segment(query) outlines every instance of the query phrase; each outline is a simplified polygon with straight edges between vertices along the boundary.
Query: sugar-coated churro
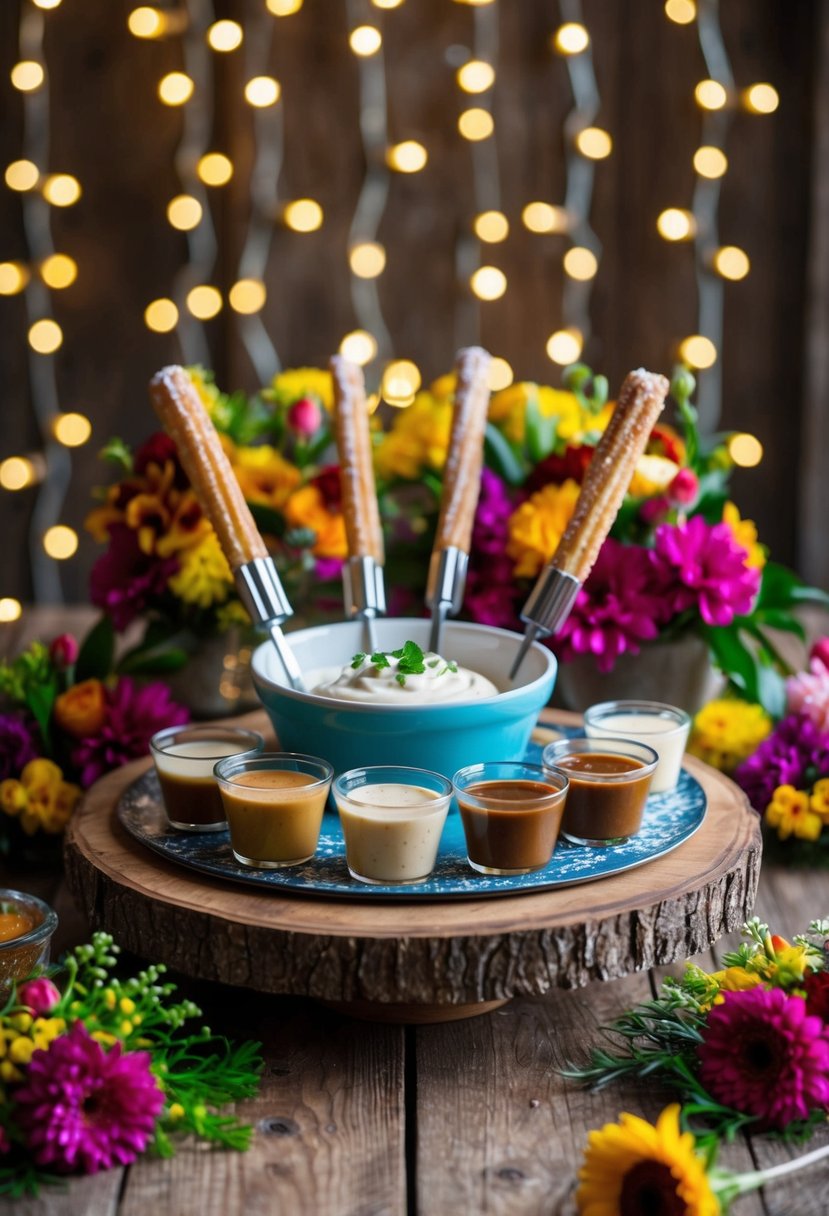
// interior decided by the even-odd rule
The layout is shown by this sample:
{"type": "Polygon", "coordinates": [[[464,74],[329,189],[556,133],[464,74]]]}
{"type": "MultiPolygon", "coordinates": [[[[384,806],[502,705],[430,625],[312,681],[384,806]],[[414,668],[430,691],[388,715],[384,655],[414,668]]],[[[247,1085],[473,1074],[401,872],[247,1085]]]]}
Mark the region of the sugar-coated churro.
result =
{"type": "Polygon", "coordinates": [[[433,552],[453,546],[468,554],[479,492],[483,455],[483,440],[489,401],[488,375],[491,356],[479,346],[459,350],[456,361],[456,382],[449,448],[443,474],[443,488],[440,511],[433,552]]]}
{"type": "Polygon", "coordinates": [[[334,390],[334,418],[337,447],[339,455],[342,508],[350,557],[371,557],[381,566],[384,560],[384,546],[374,477],[369,423],[363,373],[360,367],[337,355],[330,359],[334,390]]]}

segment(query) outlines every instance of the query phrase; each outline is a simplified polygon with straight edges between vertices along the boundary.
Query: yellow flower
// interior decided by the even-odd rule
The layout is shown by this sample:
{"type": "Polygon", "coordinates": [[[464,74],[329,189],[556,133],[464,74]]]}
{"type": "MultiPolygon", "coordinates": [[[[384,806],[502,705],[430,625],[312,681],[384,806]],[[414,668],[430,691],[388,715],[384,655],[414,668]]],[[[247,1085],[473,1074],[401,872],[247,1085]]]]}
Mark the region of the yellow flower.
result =
{"type": "Polygon", "coordinates": [[[515,560],[515,575],[521,577],[534,577],[553,554],[572,515],[580,489],[578,483],[569,479],[559,486],[550,484],[535,493],[515,510],[508,521],[509,537],[506,550],[508,555],[515,560]]]}
{"type": "Polygon", "coordinates": [[[723,511],[723,520],[730,528],[736,542],[747,551],[746,565],[759,569],[763,568],[767,559],[767,551],[758,541],[758,536],[756,525],[750,520],[741,519],[739,510],[733,502],[726,502],[723,511]]]}
{"type": "Polygon", "coordinates": [[[636,464],[633,476],[628,490],[629,494],[635,497],[648,497],[662,492],[674,479],[679,471],[679,465],[664,456],[651,454],[641,456],[636,464]]]}
{"type": "Polygon", "coordinates": [[[542,418],[557,418],[556,431],[557,438],[567,440],[574,438],[584,430],[584,414],[574,393],[528,382],[516,382],[491,396],[488,418],[499,427],[511,442],[522,443],[525,435],[525,419],[527,407],[531,400],[535,400],[542,418]]]}
{"type": "Polygon", "coordinates": [[[327,507],[319,487],[309,484],[296,491],[290,498],[285,507],[285,518],[290,528],[308,528],[314,531],[316,538],[312,550],[315,556],[333,558],[345,558],[348,552],[344,518],[341,513],[332,513],[327,507]]]}
{"type": "Polygon", "coordinates": [[[247,628],[251,623],[251,619],[247,611],[238,599],[232,599],[217,608],[216,613],[217,629],[223,633],[234,627],[247,628]]]}
{"type": "Polygon", "coordinates": [[[457,379],[455,372],[451,372],[443,375],[432,382],[429,387],[430,393],[435,397],[441,399],[451,399],[454,393],[457,379]]]}
{"type": "Polygon", "coordinates": [[[717,768],[726,771],[731,771],[743,760],[753,753],[772,730],[772,721],[761,706],[734,698],[714,699],[705,705],[695,716],[687,751],[717,768]]]}
{"type": "Polygon", "coordinates": [[[57,697],[54,706],[54,717],[59,727],[74,738],[78,739],[97,734],[105,722],[107,714],[107,706],[104,686],[99,679],[88,679],[73,686],[57,697]]]}
{"type": "Polygon", "coordinates": [[[9,1050],[8,1057],[14,1064],[23,1065],[28,1065],[35,1049],[35,1044],[31,1039],[21,1035],[12,1043],[9,1050]]]}
{"type": "MultiPolygon", "coordinates": [[[[742,967],[734,966],[721,971],[712,973],[711,978],[717,982],[720,991],[742,991],[754,988],[762,984],[761,977],[748,971],[742,967]]],[[[724,1004],[724,998],[718,993],[713,1002],[715,1004],[724,1004]]]]}
{"type": "Polygon", "coordinates": [[[231,460],[237,480],[247,501],[266,505],[276,510],[281,510],[292,491],[299,485],[301,478],[300,470],[288,461],[272,446],[263,444],[255,447],[234,447],[231,454],[231,460]]]}
{"type": "Polygon", "coordinates": [[[792,785],[784,784],[776,788],[771,801],[766,809],[765,818],[770,827],[775,828],[780,839],[785,840],[792,834],[799,838],[815,841],[819,837],[823,825],[821,817],[810,809],[810,800],[807,792],[796,790],[792,785]]]}
{"type": "Polygon", "coordinates": [[[622,1113],[619,1121],[590,1132],[576,1197],[577,1209],[581,1216],[621,1216],[622,1212],[671,1211],[687,1216],[719,1216],[720,1205],[709,1184],[703,1162],[696,1154],[694,1136],[689,1132],[681,1133],[679,1125],[679,1104],[663,1109],[655,1126],[634,1115],[622,1113]]]}
{"type": "Polygon", "coordinates": [[[183,550],[179,555],[180,568],[168,581],[169,588],[177,598],[205,609],[216,603],[225,601],[233,588],[231,572],[215,533],[211,530],[197,546],[183,550]]]}
{"type": "Polygon", "coordinates": [[[280,400],[289,403],[306,396],[316,397],[327,411],[333,409],[333,386],[330,372],[314,368],[299,368],[286,370],[276,375],[272,382],[272,389],[280,400]]]}
{"type": "Polygon", "coordinates": [[[397,478],[415,481],[426,467],[438,471],[445,463],[451,426],[452,406],[448,399],[437,399],[429,393],[418,393],[412,405],[396,413],[391,429],[382,439],[375,452],[375,465],[378,475],[386,480],[397,478]]]}
{"type": "Polygon", "coordinates": [[[222,395],[213,381],[207,378],[203,369],[199,366],[189,366],[187,370],[199,397],[212,420],[217,405],[221,400],[222,395]]]}
{"type": "Polygon", "coordinates": [[[20,781],[15,779],[6,779],[0,785],[0,805],[6,814],[14,816],[25,810],[27,803],[27,797],[25,789],[20,781]]]}
{"type": "Polygon", "coordinates": [[[7,781],[0,784],[0,802],[7,814],[19,814],[22,828],[29,835],[33,835],[39,829],[51,834],[62,832],[81,795],[80,787],[64,781],[61,769],[50,760],[41,758],[29,762],[22,771],[19,782],[7,781]]]}
{"type": "Polygon", "coordinates": [[[816,783],[813,787],[810,798],[810,807],[813,812],[819,816],[824,824],[829,824],[829,778],[823,778],[816,783]]]}
{"type": "Polygon", "coordinates": [[[130,998],[126,997],[122,997],[118,1003],[119,1010],[127,1016],[132,1015],[135,1011],[135,1002],[130,998]]]}
{"type": "Polygon", "coordinates": [[[175,1102],[170,1105],[168,1113],[169,1118],[177,1120],[183,1117],[185,1113],[185,1108],[179,1103],[175,1102]]]}

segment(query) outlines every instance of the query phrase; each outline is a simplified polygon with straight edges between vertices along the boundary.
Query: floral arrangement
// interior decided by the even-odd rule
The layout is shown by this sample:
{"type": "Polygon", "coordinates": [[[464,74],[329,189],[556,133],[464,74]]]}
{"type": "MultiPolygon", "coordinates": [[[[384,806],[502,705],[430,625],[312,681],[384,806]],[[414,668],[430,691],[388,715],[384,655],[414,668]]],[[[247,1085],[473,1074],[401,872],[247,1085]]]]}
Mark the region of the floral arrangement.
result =
{"type": "Polygon", "coordinates": [[[107,620],[91,632],[81,648],[69,633],[55,638],[50,646],[36,641],[15,659],[0,665],[0,853],[29,836],[59,837],[85,789],[104,774],[130,760],[147,754],[150,737],[162,727],[187,722],[189,711],[171,700],[167,687],[159,682],[140,686],[129,676],[111,677],[114,639],[107,620]]]}
{"type": "Polygon", "coordinates": [[[172,1002],[175,985],[161,982],[165,967],[152,965],[126,981],[113,974],[119,951],[108,934],[96,933],[90,943],[77,948],[66,958],[61,975],[33,977],[13,987],[0,1013],[0,1194],[14,1198],[37,1193],[41,1185],[70,1174],[91,1174],[110,1167],[126,1165],[148,1149],[167,1157],[174,1153],[174,1134],[189,1133],[226,1148],[245,1150],[252,1130],[221,1110],[227,1103],[256,1094],[262,1064],[258,1043],[233,1046],[204,1026],[193,1032],[184,1025],[202,1013],[191,1001],[172,1002]]]}

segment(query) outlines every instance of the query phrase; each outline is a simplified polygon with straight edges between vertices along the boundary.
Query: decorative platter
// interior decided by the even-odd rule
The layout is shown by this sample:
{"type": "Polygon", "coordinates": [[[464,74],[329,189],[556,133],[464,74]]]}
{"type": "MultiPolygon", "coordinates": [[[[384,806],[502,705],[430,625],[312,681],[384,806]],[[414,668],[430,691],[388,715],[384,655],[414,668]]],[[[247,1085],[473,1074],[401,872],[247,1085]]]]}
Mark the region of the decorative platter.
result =
{"type": "MultiPolygon", "coordinates": [[[[278,870],[252,869],[237,862],[231,850],[227,832],[184,833],[170,828],[164,812],[155,770],[148,770],[125,789],[117,803],[117,818],[133,838],[168,860],[212,877],[252,886],[262,891],[365,900],[389,899],[418,900],[466,899],[530,893],[602,879],[642,865],[671,852],[701,828],[708,802],[701,783],[684,769],[676,790],[648,797],[640,833],[623,844],[603,848],[581,847],[560,838],[548,867],[519,877],[476,874],[469,868],[460,814],[449,813],[442,837],[436,867],[430,877],[421,883],[368,885],[351,878],[346,865],[343,835],[337,813],[329,808],[324,815],[317,855],[305,865],[278,870]]],[[[531,762],[540,763],[541,747],[531,742],[526,756],[531,762]]]]}

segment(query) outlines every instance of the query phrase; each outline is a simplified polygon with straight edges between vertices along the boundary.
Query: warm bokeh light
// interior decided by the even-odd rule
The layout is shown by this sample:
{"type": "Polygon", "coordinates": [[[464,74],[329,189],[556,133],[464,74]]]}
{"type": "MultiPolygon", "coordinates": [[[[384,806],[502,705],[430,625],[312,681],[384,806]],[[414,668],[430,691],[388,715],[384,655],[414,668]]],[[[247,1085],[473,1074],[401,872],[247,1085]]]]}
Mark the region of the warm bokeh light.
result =
{"type": "Polygon", "coordinates": [[[574,246],[565,253],[563,260],[563,268],[568,276],[579,281],[587,281],[595,277],[598,270],[598,259],[590,249],[580,246],[574,246]]]}
{"type": "Polygon", "coordinates": [[[507,360],[501,357],[493,357],[491,361],[487,379],[488,388],[493,392],[501,390],[507,387],[513,382],[514,374],[512,367],[507,360]]]}
{"type": "Polygon", "coordinates": [[[567,215],[564,208],[540,201],[533,201],[524,207],[522,213],[522,221],[527,229],[535,233],[562,233],[566,231],[568,226],[567,215]]]}
{"type": "Polygon", "coordinates": [[[374,6],[380,9],[390,10],[401,6],[404,0],[371,0],[374,6]]]}
{"type": "Polygon", "coordinates": [[[738,281],[744,279],[750,271],[750,260],[747,254],[739,247],[730,245],[720,247],[714,255],[713,260],[714,268],[722,277],[731,281],[738,281]]]}
{"type": "Polygon", "coordinates": [[[213,23],[207,30],[207,42],[213,50],[219,52],[230,52],[238,48],[242,43],[244,35],[242,27],[237,21],[223,19],[213,23]]]}
{"type": "Polygon", "coordinates": [[[715,146],[706,145],[698,148],[693,157],[694,168],[699,175],[708,179],[716,179],[723,176],[726,172],[728,167],[728,160],[724,152],[715,146]]]}
{"type": "Polygon", "coordinates": [[[46,285],[55,290],[65,289],[73,284],[77,278],[78,270],[76,261],[67,254],[55,253],[44,259],[40,266],[40,274],[46,285]]]}
{"type": "Polygon", "coordinates": [[[727,101],[727,91],[723,85],[717,81],[710,79],[706,79],[699,82],[695,88],[695,98],[700,107],[707,110],[714,111],[724,108],[727,101]]]}
{"type": "Polygon", "coordinates": [[[56,321],[50,318],[43,318],[34,322],[30,327],[28,333],[29,344],[35,352],[42,354],[52,354],[60,348],[63,340],[62,330],[56,321]]]}
{"type": "Polygon", "coordinates": [[[659,234],[667,241],[681,241],[692,239],[696,231],[696,222],[692,212],[686,209],[674,208],[669,208],[660,213],[657,219],[657,227],[659,234]]]}
{"type": "Polygon", "coordinates": [[[303,0],[266,0],[266,7],[272,14],[279,17],[283,17],[291,15],[297,12],[302,8],[303,0]]]}
{"type": "Polygon", "coordinates": [[[267,300],[267,292],[264,282],[258,279],[247,278],[238,280],[231,288],[228,297],[231,308],[236,312],[243,315],[250,315],[260,312],[267,300]]]}
{"type": "Polygon", "coordinates": [[[573,327],[556,331],[551,335],[546,344],[546,352],[551,361],[565,367],[579,359],[583,346],[583,337],[580,331],[573,327]]]}
{"type": "Polygon", "coordinates": [[[703,370],[711,367],[717,360],[717,349],[713,342],[708,338],[702,335],[690,335],[681,342],[679,348],[679,354],[682,360],[690,367],[703,370]]]}
{"type": "Polygon", "coordinates": [[[664,7],[665,14],[672,21],[680,25],[690,24],[696,18],[697,10],[695,0],[666,0],[664,7]]]}
{"type": "Polygon", "coordinates": [[[167,205],[167,217],[171,226],[181,231],[189,231],[196,227],[202,219],[203,211],[201,203],[193,196],[182,194],[174,197],[167,205]]]}
{"type": "Polygon", "coordinates": [[[474,94],[482,93],[492,87],[495,79],[495,72],[492,65],[482,60],[471,59],[460,67],[456,73],[457,82],[460,88],[467,93],[474,94]]]}
{"type": "Polygon", "coordinates": [[[743,103],[748,110],[757,114],[766,114],[773,113],[779,107],[779,94],[773,86],[767,83],[757,83],[746,89],[742,95],[743,103]]]}
{"type": "Polygon", "coordinates": [[[283,213],[283,219],[286,226],[293,231],[307,233],[318,230],[322,225],[324,216],[322,207],[314,199],[305,198],[294,200],[284,206],[283,213]]]}
{"type": "Polygon", "coordinates": [[[575,140],[576,146],[580,153],[589,159],[598,160],[603,159],[610,155],[613,146],[610,134],[602,128],[596,127],[587,127],[578,133],[575,140]]]}
{"type": "Polygon", "coordinates": [[[458,130],[463,137],[471,141],[479,141],[490,137],[494,130],[494,118],[490,112],[480,107],[473,107],[462,112],[458,118],[458,130]]]}
{"type": "Polygon", "coordinates": [[[43,537],[43,547],[48,556],[56,560],[65,560],[73,556],[77,551],[79,540],[75,530],[65,525],[56,525],[47,529],[43,537]]]}
{"type": "Polygon", "coordinates": [[[17,294],[25,289],[30,279],[29,269],[23,263],[9,261],[0,263],[0,295],[8,296],[17,294]]]}
{"type": "Polygon", "coordinates": [[[222,297],[220,291],[212,285],[201,284],[193,287],[188,292],[186,298],[186,304],[191,315],[200,320],[208,320],[214,318],[222,309],[222,297]]]}
{"type": "Polygon", "coordinates": [[[33,484],[36,478],[33,463],[25,457],[13,456],[0,462],[0,487],[11,492],[19,491],[33,484]]]}
{"type": "Polygon", "coordinates": [[[497,243],[506,239],[509,233],[509,223],[507,217],[501,212],[496,210],[484,211],[476,216],[473,222],[473,226],[475,233],[479,239],[488,243],[497,243]]]}
{"type": "Polygon", "coordinates": [[[349,252],[349,262],[352,272],[360,278],[370,279],[378,276],[383,273],[386,265],[386,251],[382,244],[372,241],[366,241],[353,245],[349,252]]]}
{"type": "Polygon", "coordinates": [[[339,351],[347,360],[360,366],[364,366],[372,361],[376,356],[378,348],[376,340],[373,335],[364,330],[356,330],[345,335],[340,344],[339,351]]]}
{"type": "Polygon", "coordinates": [[[22,604],[16,599],[12,597],[2,597],[0,600],[0,622],[6,623],[10,623],[19,619],[22,613],[22,604]]]}
{"type": "Polygon", "coordinates": [[[10,189],[21,192],[33,189],[39,181],[40,173],[34,162],[26,159],[20,159],[9,164],[5,172],[5,182],[10,189]]]}
{"type": "Polygon", "coordinates": [[[415,140],[408,140],[389,147],[386,153],[386,162],[391,169],[404,173],[414,173],[423,169],[427,163],[428,155],[424,146],[415,140]]]}
{"type": "Polygon", "coordinates": [[[44,67],[39,63],[32,60],[25,60],[17,63],[12,67],[10,74],[12,85],[21,92],[32,92],[41,87],[45,78],[44,67]]]}
{"type": "Polygon", "coordinates": [[[172,71],[160,79],[158,87],[158,95],[163,104],[170,106],[176,106],[184,104],[190,99],[194,91],[194,82],[187,74],[177,71],[172,71]]]}
{"type": "Polygon", "coordinates": [[[481,266],[470,276],[470,286],[473,293],[480,299],[486,301],[492,301],[502,297],[507,288],[507,278],[503,271],[496,267],[490,266],[481,266]]]}
{"type": "Polygon", "coordinates": [[[277,103],[281,94],[281,86],[275,78],[268,76],[257,76],[248,81],[245,87],[244,94],[246,101],[251,105],[257,108],[266,108],[277,103]]]}
{"type": "Polygon", "coordinates": [[[178,323],[179,313],[177,306],[170,298],[160,298],[151,302],[145,310],[144,315],[145,324],[152,332],[165,333],[172,331],[178,323]]]}
{"type": "Polygon", "coordinates": [[[353,52],[359,56],[366,57],[373,55],[379,50],[382,44],[382,35],[376,27],[369,25],[361,25],[353,30],[349,37],[349,44],[353,52]]]}
{"type": "Polygon", "coordinates": [[[199,159],[197,166],[197,173],[201,181],[210,186],[222,186],[231,180],[233,173],[233,166],[231,161],[225,154],[214,152],[206,154],[199,159]]]}
{"type": "Polygon", "coordinates": [[[135,37],[145,39],[162,37],[166,29],[167,21],[165,15],[155,7],[149,6],[141,6],[130,12],[127,23],[129,30],[135,37]]]}
{"type": "Polygon", "coordinates": [[[571,55],[578,54],[586,50],[590,42],[589,34],[585,26],[577,22],[566,22],[559,27],[554,35],[553,44],[555,50],[564,55],[571,55]]]}
{"type": "Polygon", "coordinates": [[[735,465],[745,468],[757,467],[762,460],[764,452],[763,445],[756,437],[748,433],[736,433],[730,437],[727,447],[731,459],[735,465]]]}
{"type": "Polygon", "coordinates": [[[388,404],[398,407],[404,407],[412,403],[415,394],[421,385],[422,379],[420,371],[416,364],[409,360],[396,360],[388,364],[384,371],[381,386],[382,397],[388,404]]]}
{"type": "Polygon", "coordinates": [[[92,426],[90,420],[84,415],[78,412],[69,412],[56,416],[53,423],[53,433],[58,442],[67,447],[80,447],[88,441],[92,433],[92,426]]]}
{"type": "Polygon", "coordinates": [[[42,190],[44,197],[49,204],[56,206],[63,207],[72,205],[78,201],[82,193],[80,184],[76,178],[69,174],[52,174],[45,179],[42,190]]]}
{"type": "Polygon", "coordinates": [[[60,6],[61,0],[32,0],[36,7],[45,10],[52,10],[60,6]]]}

